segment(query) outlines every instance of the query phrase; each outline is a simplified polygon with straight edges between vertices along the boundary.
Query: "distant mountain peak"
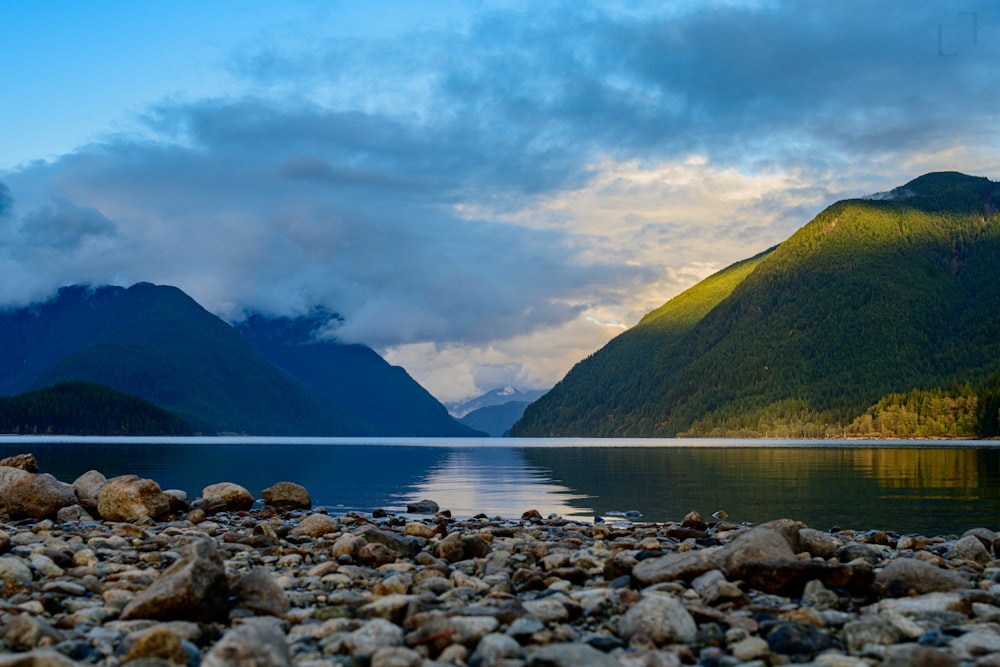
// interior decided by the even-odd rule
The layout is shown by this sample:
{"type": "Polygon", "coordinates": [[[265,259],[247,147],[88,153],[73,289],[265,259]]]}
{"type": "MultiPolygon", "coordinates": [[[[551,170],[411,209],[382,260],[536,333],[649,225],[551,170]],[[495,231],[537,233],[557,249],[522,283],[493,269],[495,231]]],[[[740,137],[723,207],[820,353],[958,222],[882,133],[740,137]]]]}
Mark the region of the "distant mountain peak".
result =
{"type": "Polygon", "coordinates": [[[490,390],[476,397],[463,401],[454,402],[447,404],[449,412],[455,417],[459,419],[476,410],[487,407],[502,405],[509,402],[516,401],[530,403],[536,400],[548,390],[531,390],[523,391],[512,385],[508,384],[490,390]]]}

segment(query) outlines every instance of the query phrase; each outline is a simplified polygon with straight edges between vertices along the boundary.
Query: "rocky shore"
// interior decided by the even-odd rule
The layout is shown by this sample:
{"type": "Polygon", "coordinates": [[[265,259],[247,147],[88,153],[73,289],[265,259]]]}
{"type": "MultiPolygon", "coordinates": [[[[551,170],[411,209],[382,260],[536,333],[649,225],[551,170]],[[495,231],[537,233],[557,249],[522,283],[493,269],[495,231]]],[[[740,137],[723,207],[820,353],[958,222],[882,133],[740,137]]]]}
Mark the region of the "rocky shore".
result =
{"type": "Polygon", "coordinates": [[[313,507],[306,488],[284,481],[259,492],[263,502],[238,485],[222,482],[203,489],[197,499],[134,476],[107,479],[94,470],[68,484],[38,472],[32,456],[0,460],[0,667],[77,665],[379,667],[644,667],[808,664],[826,667],[927,665],[1000,666],[1000,545],[995,524],[952,536],[900,535],[887,530],[817,530],[790,519],[750,527],[706,520],[694,512],[675,523],[572,522],[527,511],[523,516],[455,518],[428,502],[401,516],[378,512],[333,517],[313,507]]]}

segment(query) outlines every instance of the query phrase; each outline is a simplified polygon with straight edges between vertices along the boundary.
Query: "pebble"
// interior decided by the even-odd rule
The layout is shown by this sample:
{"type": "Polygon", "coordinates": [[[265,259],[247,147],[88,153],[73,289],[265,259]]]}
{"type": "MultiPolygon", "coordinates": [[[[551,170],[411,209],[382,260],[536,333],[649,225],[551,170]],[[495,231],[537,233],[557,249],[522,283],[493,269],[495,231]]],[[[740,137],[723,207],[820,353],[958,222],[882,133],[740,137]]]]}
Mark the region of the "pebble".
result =
{"type": "Polygon", "coordinates": [[[262,492],[267,505],[246,504],[251,492],[224,482],[208,487],[188,505],[183,491],[161,492],[155,482],[132,476],[109,480],[92,470],[70,485],[18,483],[37,473],[0,466],[0,484],[8,495],[21,489],[74,490],[55,522],[49,517],[22,518],[23,510],[0,515],[0,665],[151,665],[354,667],[666,667],[684,664],[763,667],[794,662],[822,667],[967,666],[1000,665],[1000,562],[995,524],[954,536],[897,535],[887,530],[818,531],[790,519],[750,527],[704,520],[696,511],[669,523],[612,522],[578,523],[529,511],[518,517],[452,517],[432,502],[418,504],[409,515],[312,512],[307,490],[281,481],[262,492]],[[109,518],[99,512],[102,491],[109,518]]]}

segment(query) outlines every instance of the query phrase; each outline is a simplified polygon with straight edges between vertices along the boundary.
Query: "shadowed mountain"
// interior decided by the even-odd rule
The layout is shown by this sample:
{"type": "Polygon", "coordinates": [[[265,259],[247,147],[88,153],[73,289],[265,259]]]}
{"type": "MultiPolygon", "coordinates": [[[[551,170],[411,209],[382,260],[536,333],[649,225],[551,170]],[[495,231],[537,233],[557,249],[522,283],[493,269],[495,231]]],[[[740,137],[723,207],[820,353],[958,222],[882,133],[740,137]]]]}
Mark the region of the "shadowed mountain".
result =
{"type": "MultiPolygon", "coordinates": [[[[1000,186],[986,179],[948,172],[924,175],[899,188],[870,199],[845,200],[832,205],[779,246],[727,268],[675,297],[572,369],[562,382],[528,409],[511,433],[518,436],[631,436],[734,435],[819,436],[844,435],[858,417],[887,397],[891,408],[911,401],[917,414],[927,395],[969,397],[966,409],[984,424],[984,387],[994,386],[1000,363],[1000,217],[997,213],[1000,186]],[[903,393],[922,392],[916,401],[903,393]]],[[[945,399],[935,409],[948,409],[945,399]]]]}
{"type": "Polygon", "coordinates": [[[316,337],[317,331],[329,323],[334,316],[324,311],[317,311],[311,315],[298,318],[267,318],[253,314],[237,326],[237,330],[258,347],[267,359],[293,376],[325,399],[344,408],[357,417],[372,425],[378,435],[435,436],[478,436],[483,434],[454,420],[443,405],[414,380],[403,368],[390,365],[368,346],[354,344],[348,345],[316,337]]]}
{"type": "MultiPolygon", "coordinates": [[[[437,419],[446,410],[437,402],[424,406],[432,415],[418,428],[408,428],[420,420],[415,413],[410,422],[370,420],[371,411],[352,412],[361,399],[356,399],[351,409],[336,402],[336,392],[328,391],[318,379],[307,375],[307,382],[271,362],[252,341],[174,287],[140,283],[129,287],[65,287],[50,301],[0,313],[0,395],[10,395],[66,381],[82,381],[100,384],[144,399],[182,416],[206,432],[230,432],[263,435],[365,436],[372,435],[468,435],[472,432],[448,418],[437,419]]],[[[329,373],[344,385],[342,392],[368,396],[381,390],[380,382],[405,371],[391,368],[372,351],[359,346],[349,363],[350,372],[337,372],[328,358],[316,373],[329,373]],[[352,390],[347,380],[358,383],[352,390]]],[[[424,391],[413,382],[412,393],[424,391]]]]}

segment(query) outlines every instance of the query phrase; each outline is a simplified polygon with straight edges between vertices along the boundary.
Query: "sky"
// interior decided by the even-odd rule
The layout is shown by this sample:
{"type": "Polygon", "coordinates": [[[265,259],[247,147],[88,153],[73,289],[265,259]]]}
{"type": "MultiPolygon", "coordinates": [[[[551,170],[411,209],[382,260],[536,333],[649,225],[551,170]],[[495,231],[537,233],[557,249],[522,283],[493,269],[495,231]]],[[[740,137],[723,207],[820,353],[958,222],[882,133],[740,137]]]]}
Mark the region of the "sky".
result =
{"type": "Polygon", "coordinates": [[[0,308],[45,300],[64,284],[175,284],[222,318],[236,322],[250,312],[294,316],[324,305],[344,319],[320,335],[370,345],[445,402],[458,401],[507,384],[526,389],[546,388],[648,311],[721,268],[780,242],[836,200],[892,189],[930,171],[951,170],[1000,178],[1000,4],[975,0],[844,2],[490,2],[190,1],[0,2],[0,60],[5,64],[0,107],[0,308]]]}

